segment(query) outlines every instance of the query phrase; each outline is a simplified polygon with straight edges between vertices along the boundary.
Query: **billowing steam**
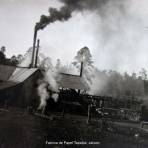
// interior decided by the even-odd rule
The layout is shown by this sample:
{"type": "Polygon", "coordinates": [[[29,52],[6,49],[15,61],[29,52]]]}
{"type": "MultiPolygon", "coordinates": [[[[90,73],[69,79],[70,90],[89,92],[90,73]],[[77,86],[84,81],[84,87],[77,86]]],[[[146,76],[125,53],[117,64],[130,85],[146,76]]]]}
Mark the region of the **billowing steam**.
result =
{"type": "Polygon", "coordinates": [[[32,55],[32,47],[28,49],[28,50],[23,57],[21,61],[18,65],[18,66],[23,67],[29,67],[31,61],[32,55]]]}
{"type": "Polygon", "coordinates": [[[38,88],[38,94],[40,98],[40,104],[38,108],[41,109],[45,108],[47,99],[49,98],[49,94],[47,90],[47,85],[49,85],[45,82],[41,82],[41,83],[38,88]]]}
{"type": "MultiPolygon", "coordinates": [[[[40,52],[38,58],[38,64],[37,62],[38,67],[44,71],[44,77],[43,79],[38,81],[38,85],[37,92],[38,90],[38,95],[40,98],[40,104],[38,108],[38,109],[42,109],[43,113],[48,99],[53,99],[56,103],[58,100],[58,88],[57,79],[59,79],[58,74],[58,73],[55,67],[53,66],[52,61],[50,57],[46,57],[43,53],[40,52]]],[[[23,58],[21,62],[18,66],[23,67],[29,67],[30,65],[31,60],[32,56],[32,46],[26,53],[23,57],[23,58]]]]}
{"type": "Polygon", "coordinates": [[[54,99],[55,103],[56,102],[58,101],[58,83],[57,85],[58,74],[56,70],[52,64],[51,59],[48,57],[46,57],[42,62],[41,60],[40,66],[39,64],[40,68],[44,69],[44,78],[41,83],[42,84],[39,84],[38,90],[38,94],[40,97],[40,104],[39,109],[43,109],[43,111],[45,107],[47,102],[45,102],[49,99],[54,99]]]}
{"type": "Polygon", "coordinates": [[[47,70],[49,71],[45,71],[44,75],[44,79],[42,81],[41,79],[38,87],[38,94],[40,98],[40,104],[38,108],[39,109],[40,109],[44,110],[47,103],[48,98],[49,99],[53,99],[56,103],[58,100],[58,86],[56,81],[56,77],[55,74],[57,73],[50,71],[52,70],[47,70]]]}

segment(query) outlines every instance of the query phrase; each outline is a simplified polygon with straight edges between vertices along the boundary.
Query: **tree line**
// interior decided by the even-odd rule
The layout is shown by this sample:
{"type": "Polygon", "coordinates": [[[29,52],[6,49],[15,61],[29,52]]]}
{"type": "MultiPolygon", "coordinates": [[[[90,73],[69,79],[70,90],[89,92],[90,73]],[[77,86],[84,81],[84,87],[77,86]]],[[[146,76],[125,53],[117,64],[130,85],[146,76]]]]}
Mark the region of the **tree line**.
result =
{"type": "Polygon", "coordinates": [[[112,96],[118,98],[126,96],[135,99],[144,97],[147,93],[146,91],[148,87],[147,76],[147,71],[143,68],[141,68],[140,72],[137,73],[133,72],[132,74],[126,73],[128,72],[122,73],[118,72],[115,70],[100,70],[96,67],[95,67],[93,63],[92,56],[88,47],[82,47],[77,53],[73,61],[70,66],[66,66],[61,64],[60,60],[58,58],[56,68],[58,68],[60,72],[69,72],[71,73],[75,71],[74,68],[77,69],[79,75],[82,61],[83,63],[83,77],[87,83],[89,87],[89,90],[90,94],[99,95],[105,95],[112,96]]]}
{"type": "MultiPolygon", "coordinates": [[[[78,75],[80,74],[81,64],[83,61],[83,72],[82,76],[87,84],[89,88],[89,92],[92,94],[97,95],[105,95],[117,97],[127,96],[133,98],[137,98],[144,97],[146,93],[148,95],[148,91],[147,73],[146,69],[142,68],[140,72],[137,73],[133,72],[132,74],[126,73],[128,72],[122,73],[118,72],[114,70],[99,70],[96,66],[95,68],[94,63],[92,59],[92,56],[88,47],[84,47],[79,50],[70,65],[63,65],[60,60],[60,59],[57,60],[57,64],[55,66],[52,65],[51,60],[50,58],[45,57],[38,65],[39,68],[46,67],[50,67],[52,70],[54,66],[59,73],[60,72],[68,73],[72,74],[77,73],[78,75]]],[[[6,53],[6,47],[2,46],[0,50],[0,64],[10,65],[13,66],[17,66],[22,60],[24,56],[20,54],[16,56],[17,55],[13,55],[11,58],[7,58],[6,53]]],[[[28,60],[27,58],[24,59],[28,60]]],[[[40,61],[40,57],[39,60],[37,61],[40,61]]]]}
{"type": "Polygon", "coordinates": [[[0,64],[6,65],[17,66],[22,59],[24,57],[20,54],[16,55],[18,56],[14,55],[10,58],[9,59],[6,55],[6,47],[4,46],[2,46],[0,50],[0,64]]]}

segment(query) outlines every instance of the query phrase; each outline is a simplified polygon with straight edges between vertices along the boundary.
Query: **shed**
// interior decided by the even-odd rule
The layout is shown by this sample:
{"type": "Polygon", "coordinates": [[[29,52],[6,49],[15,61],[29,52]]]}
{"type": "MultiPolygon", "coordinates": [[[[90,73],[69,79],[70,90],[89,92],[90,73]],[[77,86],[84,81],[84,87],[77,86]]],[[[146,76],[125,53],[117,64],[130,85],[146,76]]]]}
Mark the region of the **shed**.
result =
{"type": "Polygon", "coordinates": [[[37,97],[37,80],[42,77],[42,75],[41,71],[37,68],[26,68],[3,65],[0,65],[0,104],[2,105],[6,102],[9,104],[21,107],[25,107],[32,104],[37,97]]]}

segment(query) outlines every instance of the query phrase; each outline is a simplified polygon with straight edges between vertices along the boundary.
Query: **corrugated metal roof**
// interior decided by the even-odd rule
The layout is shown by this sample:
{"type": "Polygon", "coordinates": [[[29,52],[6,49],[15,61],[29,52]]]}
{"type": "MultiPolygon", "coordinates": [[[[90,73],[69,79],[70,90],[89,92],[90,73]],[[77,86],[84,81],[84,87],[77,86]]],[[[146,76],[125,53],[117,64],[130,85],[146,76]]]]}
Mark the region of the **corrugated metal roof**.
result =
{"type": "Polygon", "coordinates": [[[0,65],[0,90],[3,89],[11,87],[16,85],[24,81],[28,78],[35,72],[39,69],[35,68],[22,68],[11,66],[4,65],[0,65]]]}
{"type": "Polygon", "coordinates": [[[88,86],[82,77],[76,75],[72,75],[68,74],[60,73],[60,78],[58,82],[59,86],[64,88],[79,89],[84,90],[88,90],[88,86]]]}
{"type": "Polygon", "coordinates": [[[2,65],[0,65],[0,80],[3,81],[7,81],[14,71],[15,71],[16,67],[12,66],[2,65]]]}
{"type": "Polygon", "coordinates": [[[22,82],[32,75],[32,74],[38,70],[37,68],[16,68],[15,70],[9,79],[9,81],[18,82],[22,82]]]}

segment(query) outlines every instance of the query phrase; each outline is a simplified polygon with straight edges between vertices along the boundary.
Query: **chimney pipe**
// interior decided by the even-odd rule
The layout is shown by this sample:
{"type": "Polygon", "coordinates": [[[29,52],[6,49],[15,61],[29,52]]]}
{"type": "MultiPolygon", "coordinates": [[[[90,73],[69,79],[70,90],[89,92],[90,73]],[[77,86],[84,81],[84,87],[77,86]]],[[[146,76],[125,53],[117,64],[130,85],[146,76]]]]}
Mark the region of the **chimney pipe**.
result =
{"type": "MultiPolygon", "coordinates": [[[[80,77],[82,77],[83,71],[83,62],[81,62],[80,73],[80,77]]],[[[78,93],[80,96],[80,90],[79,88],[78,93]]]]}
{"type": "Polygon", "coordinates": [[[80,77],[82,77],[83,71],[83,62],[81,62],[80,73],[80,77]]]}
{"type": "Polygon", "coordinates": [[[32,58],[30,67],[33,68],[34,67],[34,63],[35,49],[37,36],[37,29],[35,24],[34,31],[33,44],[32,58]]]}
{"type": "Polygon", "coordinates": [[[37,43],[36,55],[35,62],[35,69],[37,67],[38,57],[39,48],[40,40],[38,38],[37,43]]]}

